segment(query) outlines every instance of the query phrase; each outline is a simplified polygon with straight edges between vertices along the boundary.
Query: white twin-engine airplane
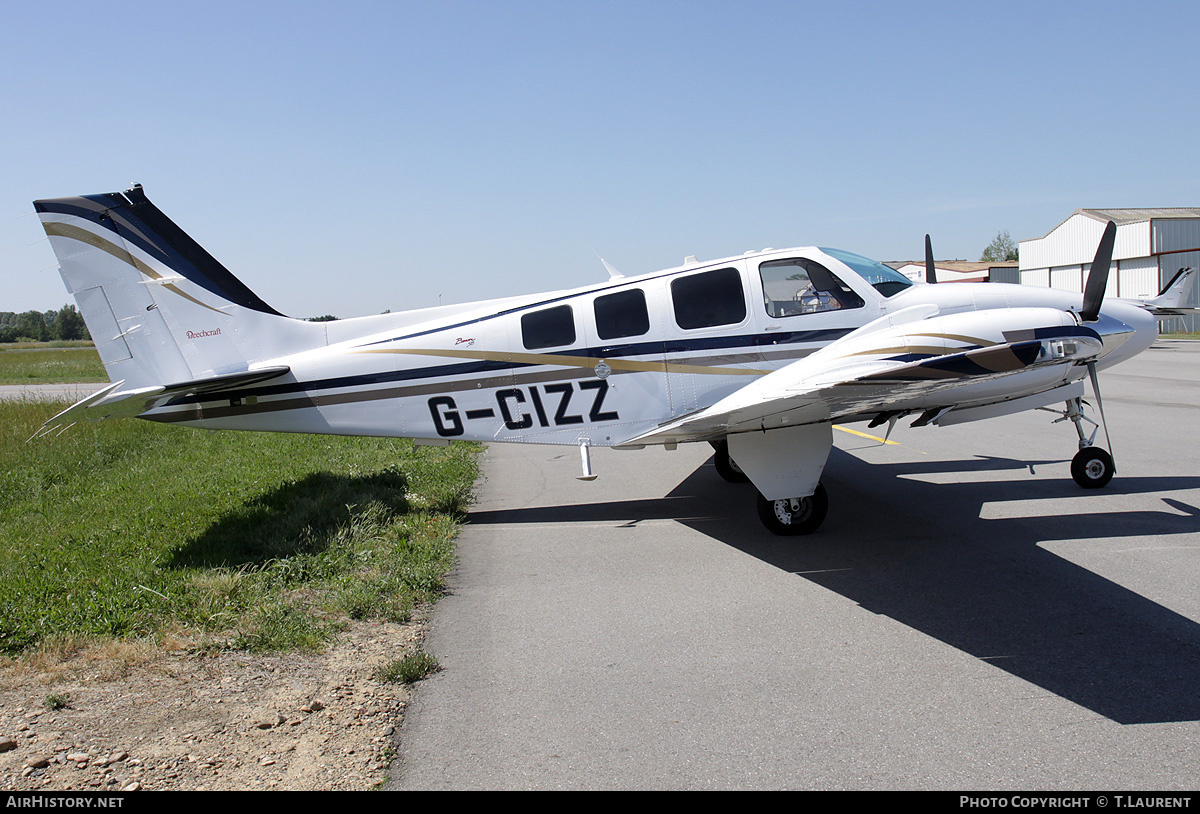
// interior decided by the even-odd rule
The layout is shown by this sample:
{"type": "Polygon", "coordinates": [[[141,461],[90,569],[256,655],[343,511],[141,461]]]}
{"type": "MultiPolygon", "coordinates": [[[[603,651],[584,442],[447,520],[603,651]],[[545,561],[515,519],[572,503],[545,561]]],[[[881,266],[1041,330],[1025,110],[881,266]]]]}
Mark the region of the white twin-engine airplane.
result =
{"type": "MultiPolygon", "coordinates": [[[[917,284],[878,262],[845,251],[812,247],[758,252],[626,278],[610,268],[608,282],[567,291],[326,322],[289,319],[266,304],[161,212],[136,185],[125,192],[39,200],[34,204],[112,383],[47,422],[46,432],[79,420],[127,416],[204,428],[570,445],[581,449],[583,480],[592,479],[589,446],[635,448],[703,441],[715,446],[717,470],[728,480],[749,480],[758,489],[758,516],[775,534],[808,534],[821,526],[829,503],[820,481],[836,424],[865,421],[872,427],[914,416],[914,426],[968,422],[1062,403],[1080,438],[1071,474],[1085,489],[1105,486],[1115,471],[1110,453],[1091,444],[1100,426],[1084,415],[1084,379],[1141,352],[1157,338],[1156,311],[1173,314],[1187,273],[1153,301],[1103,300],[1116,226],[1106,228],[1083,295],[1036,287],[998,284],[917,284]]],[[[927,270],[934,276],[927,239],[927,270]]]]}

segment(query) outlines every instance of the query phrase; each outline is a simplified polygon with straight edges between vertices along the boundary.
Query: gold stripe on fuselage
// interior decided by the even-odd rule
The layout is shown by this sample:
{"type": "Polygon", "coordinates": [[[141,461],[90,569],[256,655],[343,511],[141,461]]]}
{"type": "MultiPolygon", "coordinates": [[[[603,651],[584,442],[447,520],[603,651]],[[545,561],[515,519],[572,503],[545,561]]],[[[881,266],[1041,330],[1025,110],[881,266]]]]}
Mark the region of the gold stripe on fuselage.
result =
{"type": "Polygon", "coordinates": [[[438,349],[381,348],[377,349],[356,349],[357,353],[390,353],[423,356],[430,356],[504,362],[528,365],[545,365],[567,367],[593,368],[603,361],[614,371],[643,372],[686,373],[709,375],[736,375],[759,376],[769,374],[770,370],[728,367],[718,367],[657,361],[597,358],[579,356],[478,350],[438,349]]]}

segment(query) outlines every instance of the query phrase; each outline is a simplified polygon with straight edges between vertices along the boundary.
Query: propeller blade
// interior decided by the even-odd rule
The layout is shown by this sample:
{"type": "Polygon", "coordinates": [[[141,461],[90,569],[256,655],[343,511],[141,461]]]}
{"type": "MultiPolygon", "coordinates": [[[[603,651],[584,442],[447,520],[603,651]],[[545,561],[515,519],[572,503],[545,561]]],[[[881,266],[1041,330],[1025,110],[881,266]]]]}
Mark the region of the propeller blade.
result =
{"type": "Polygon", "coordinates": [[[926,282],[930,284],[937,284],[936,274],[930,237],[927,233],[925,237],[925,256],[926,282]]]}
{"type": "Polygon", "coordinates": [[[1094,321],[1098,318],[1102,301],[1104,297],[1111,263],[1116,233],[1116,224],[1109,220],[1101,239],[1086,283],[1080,316],[1083,321],[1094,321]]]}

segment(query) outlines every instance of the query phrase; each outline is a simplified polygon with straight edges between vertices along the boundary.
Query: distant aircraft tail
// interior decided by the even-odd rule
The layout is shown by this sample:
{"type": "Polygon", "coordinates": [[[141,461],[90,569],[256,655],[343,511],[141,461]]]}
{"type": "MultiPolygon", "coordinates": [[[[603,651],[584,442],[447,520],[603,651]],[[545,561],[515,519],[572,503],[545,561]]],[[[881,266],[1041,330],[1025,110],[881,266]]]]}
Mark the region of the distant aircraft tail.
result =
{"type": "Polygon", "coordinates": [[[33,203],[60,264],[60,272],[86,323],[111,380],[125,382],[123,390],[207,379],[248,371],[255,363],[325,345],[325,330],[321,324],[287,318],[265,303],[147,199],[139,184],[124,192],[40,200],[33,203]]]}
{"type": "Polygon", "coordinates": [[[1157,297],[1153,298],[1150,302],[1161,307],[1181,307],[1182,303],[1190,281],[1196,271],[1190,267],[1180,268],[1172,278],[1159,293],[1157,297]]]}
{"type": "Polygon", "coordinates": [[[1166,319],[1172,317],[1200,313],[1200,309],[1194,306],[1183,306],[1196,272],[1195,268],[1187,267],[1179,269],[1158,295],[1152,298],[1148,297],[1134,302],[1155,314],[1159,319],[1166,319]]]}

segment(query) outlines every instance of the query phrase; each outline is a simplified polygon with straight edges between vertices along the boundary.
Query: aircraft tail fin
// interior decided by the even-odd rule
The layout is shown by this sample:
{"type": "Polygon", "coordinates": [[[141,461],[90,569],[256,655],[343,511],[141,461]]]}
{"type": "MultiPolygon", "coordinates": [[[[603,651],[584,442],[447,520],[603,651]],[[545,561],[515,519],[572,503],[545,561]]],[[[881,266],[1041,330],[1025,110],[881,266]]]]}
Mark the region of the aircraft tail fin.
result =
{"type": "Polygon", "coordinates": [[[246,371],[257,363],[326,344],[324,325],[289,318],[272,309],[147,199],[139,184],[123,192],[39,200],[34,204],[60,265],[61,274],[86,323],[112,382],[122,380],[132,389],[246,371]]]}

